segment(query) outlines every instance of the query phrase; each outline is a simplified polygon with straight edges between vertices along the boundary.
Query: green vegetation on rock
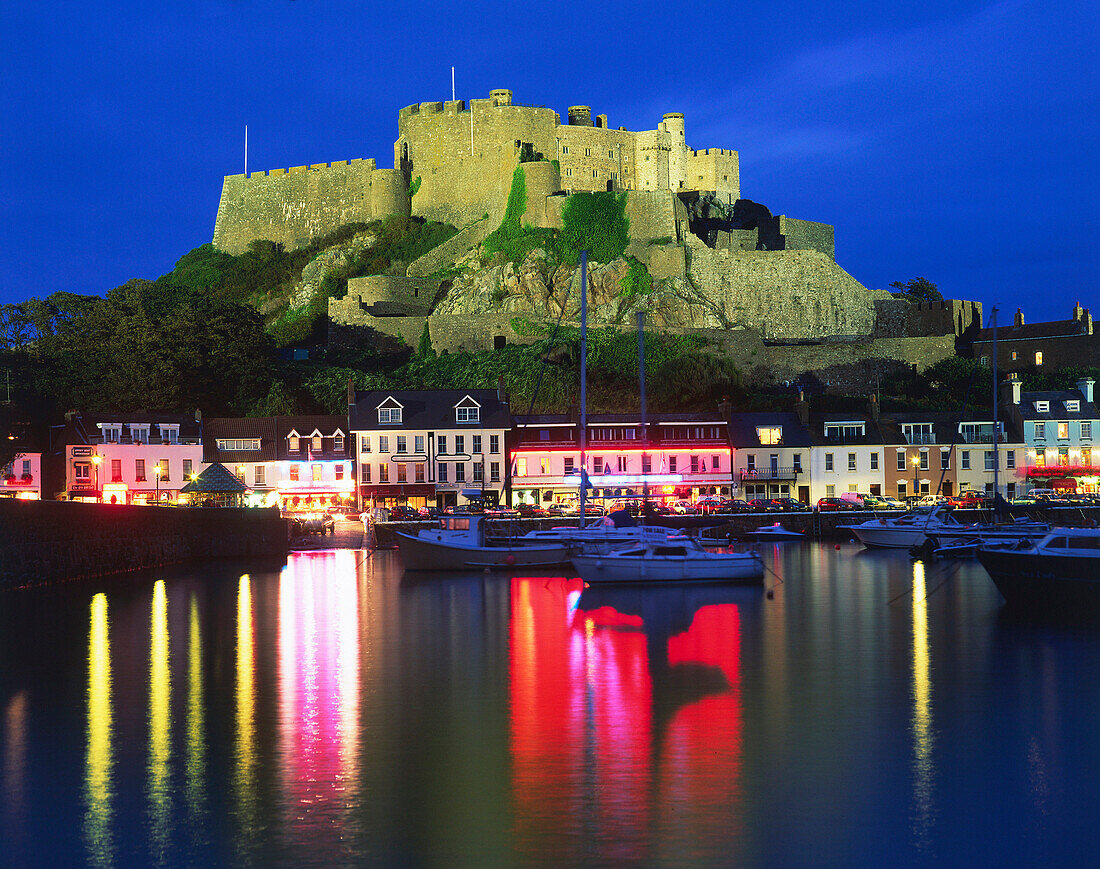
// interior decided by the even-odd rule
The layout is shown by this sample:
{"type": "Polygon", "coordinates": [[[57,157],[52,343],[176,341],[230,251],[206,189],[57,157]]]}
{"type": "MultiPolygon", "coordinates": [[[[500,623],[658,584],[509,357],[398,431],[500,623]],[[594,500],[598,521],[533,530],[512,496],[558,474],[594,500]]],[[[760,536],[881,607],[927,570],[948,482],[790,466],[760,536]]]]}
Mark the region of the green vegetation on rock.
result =
{"type": "Polygon", "coordinates": [[[652,292],[653,280],[645,265],[634,257],[627,258],[628,266],[628,272],[620,282],[623,297],[629,299],[652,292]]]}
{"type": "Polygon", "coordinates": [[[590,260],[602,263],[609,263],[623,255],[629,242],[629,222],[625,216],[626,193],[602,192],[578,192],[568,197],[563,205],[562,214],[563,227],[560,233],[559,246],[564,262],[575,263],[581,250],[588,250],[590,260]]]}

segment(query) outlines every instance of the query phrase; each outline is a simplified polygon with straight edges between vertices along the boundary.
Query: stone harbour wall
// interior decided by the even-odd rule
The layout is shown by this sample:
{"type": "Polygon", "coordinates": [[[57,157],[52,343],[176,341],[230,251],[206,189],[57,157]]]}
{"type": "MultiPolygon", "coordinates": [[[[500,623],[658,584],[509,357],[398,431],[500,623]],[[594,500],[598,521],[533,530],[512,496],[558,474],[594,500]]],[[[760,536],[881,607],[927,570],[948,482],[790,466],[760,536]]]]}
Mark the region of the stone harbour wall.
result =
{"type": "Polygon", "coordinates": [[[0,589],[42,584],[117,573],[200,559],[221,558],[284,558],[288,540],[287,525],[276,510],[224,508],[176,508],[49,501],[28,502],[0,499],[0,589]]]}

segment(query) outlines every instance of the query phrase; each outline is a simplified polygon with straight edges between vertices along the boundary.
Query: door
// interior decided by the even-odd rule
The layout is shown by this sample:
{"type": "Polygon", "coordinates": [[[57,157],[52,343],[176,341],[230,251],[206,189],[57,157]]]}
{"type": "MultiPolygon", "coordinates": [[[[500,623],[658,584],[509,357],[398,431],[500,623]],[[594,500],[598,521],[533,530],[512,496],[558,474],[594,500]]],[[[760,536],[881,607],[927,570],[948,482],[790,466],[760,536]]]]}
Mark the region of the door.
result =
{"type": "Polygon", "coordinates": [[[800,503],[806,504],[810,504],[810,489],[808,485],[800,485],[798,488],[798,499],[800,503]]]}

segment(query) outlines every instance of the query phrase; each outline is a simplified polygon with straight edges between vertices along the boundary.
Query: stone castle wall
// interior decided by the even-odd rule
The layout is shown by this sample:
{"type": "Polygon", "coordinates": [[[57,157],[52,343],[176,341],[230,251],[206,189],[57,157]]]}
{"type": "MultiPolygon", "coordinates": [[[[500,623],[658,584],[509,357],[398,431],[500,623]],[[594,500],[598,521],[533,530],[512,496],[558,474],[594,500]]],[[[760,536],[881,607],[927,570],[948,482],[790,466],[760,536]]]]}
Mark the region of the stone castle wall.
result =
{"type": "Polygon", "coordinates": [[[982,303],[963,300],[946,300],[913,304],[904,299],[894,298],[888,290],[870,291],[876,313],[875,337],[936,336],[947,336],[962,337],[973,330],[982,328],[982,303]]]}
{"type": "Polygon", "coordinates": [[[376,168],[375,160],[356,160],[296,167],[229,176],[224,179],[214,231],[214,246],[235,255],[243,252],[253,239],[267,239],[294,249],[347,223],[363,222],[397,213],[409,214],[408,195],[404,179],[399,172],[376,168]]]}
{"type": "Polygon", "coordinates": [[[434,274],[456,262],[465,253],[481,243],[498,225],[486,217],[477,220],[447,240],[413,262],[407,268],[405,273],[411,277],[420,277],[434,274]]]}
{"type": "Polygon", "coordinates": [[[833,226],[822,223],[791,218],[781,215],[778,216],[779,232],[784,238],[784,250],[815,250],[825,254],[835,260],[835,251],[834,230],[833,226]]]}

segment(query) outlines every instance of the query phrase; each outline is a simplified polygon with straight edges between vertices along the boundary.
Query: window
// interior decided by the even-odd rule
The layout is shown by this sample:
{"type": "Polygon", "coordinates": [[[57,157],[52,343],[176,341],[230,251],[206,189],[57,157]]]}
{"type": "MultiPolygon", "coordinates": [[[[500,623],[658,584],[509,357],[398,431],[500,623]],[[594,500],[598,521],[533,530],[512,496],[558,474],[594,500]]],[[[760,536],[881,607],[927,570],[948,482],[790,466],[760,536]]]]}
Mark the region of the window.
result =
{"type": "Polygon", "coordinates": [[[652,456],[646,454],[641,457],[641,466],[643,474],[647,474],[652,473],[652,456]]]}
{"type": "Polygon", "coordinates": [[[1036,412],[1041,413],[1049,413],[1049,401],[1044,400],[1034,402],[1036,412]]]}
{"type": "Polygon", "coordinates": [[[550,441],[550,433],[548,429],[540,429],[539,432],[539,441],[550,441]]]}
{"type": "Polygon", "coordinates": [[[677,472],[677,456],[670,456],[668,461],[669,465],[669,473],[673,474],[677,472]]]}
{"type": "Polygon", "coordinates": [[[490,478],[491,482],[500,482],[500,475],[499,462],[490,462],[490,478]]]}
{"type": "Polygon", "coordinates": [[[872,452],[869,457],[870,461],[869,468],[870,466],[870,470],[879,470],[879,454],[876,452],[872,452]]]}
{"type": "Polygon", "coordinates": [[[361,446],[360,448],[362,453],[367,454],[372,453],[371,445],[372,441],[370,435],[363,435],[361,441],[361,446]]]}
{"type": "Polygon", "coordinates": [[[295,435],[288,436],[288,452],[297,452],[300,450],[300,446],[299,437],[295,435]]]}
{"type": "Polygon", "coordinates": [[[1014,450],[1008,450],[1006,453],[1006,467],[1009,469],[1013,469],[1016,467],[1015,452],[1014,450]]]}
{"type": "Polygon", "coordinates": [[[313,482],[320,482],[322,478],[322,464],[311,464],[311,477],[313,482]]]}
{"type": "Polygon", "coordinates": [[[345,450],[345,440],[343,435],[338,433],[333,436],[333,448],[334,452],[341,453],[345,450]]]}
{"type": "Polygon", "coordinates": [[[591,148],[585,148],[585,156],[591,156],[591,148]]]}
{"type": "Polygon", "coordinates": [[[1064,447],[1060,447],[1058,450],[1058,466],[1064,467],[1068,466],[1069,462],[1068,448],[1064,447]]]}
{"type": "Polygon", "coordinates": [[[111,459],[111,478],[112,482],[122,482],[122,463],[121,459],[111,459]]]}
{"type": "Polygon", "coordinates": [[[461,463],[455,465],[455,483],[461,483],[465,482],[465,464],[461,463]]]}
{"type": "Polygon", "coordinates": [[[935,439],[932,423],[908,423],[901,426],[903,434],[908,444],[931,444],[935,443],[935,439]]]}
{"type": "Polygon", "coordinates": [[[490,451],[491,454],[499,454],[500,450],[499,435],[489,435],[490,451]]]}
{"type": "MultiPolygon", "coordinates": [[[[258,487],[266,485],[266,466],[262,465],[257,465],[254,469],[254,484],[258,487]]],[[[188,469],[185,461],[185,476],[190,476],[188,469]]]]}
{"type": "Polygon", "coordinates": [[[598,170],[594,169],[590,171],[592,171],[592,177],[597,179],[598,175],[598,170]]]}
{"type": "Polygon", "coordinates": [[[294,463],[289,466],[289,479],[292,481],[299,481],[299,468],[298,464],[294,463]]]}
{"type": "Polygon", "coordinates": [[[447,455],[447,436],[437,436],[437,454],[447,455]]]}
{"type": "Polygon", "coordinates": [[[182,462],[183,479],[188,479],[192,476],[193,470],[193,459],[183,459],[182,462]]]}
{"type": "Polygon", "coordinates": [[[561,149],[561,154],[565,155],[569,153],[569,148],[567,145],[563,145],[561,149]]]}
{"type": "Polygon", "coordinates": [[[260,439],[216,439],[216,446],[218,450],[231,451],[258,451],[260,448],[260,439]]]}
{"type": "Polygon", "coordinates": [[[549,475],[550,471],[550,459],[547,457],[540,457],[539,462],[540,470],[540,474],[544,476],[549,475]]]}
{"type": "Polygon", "coordinates": [[[989,367],[989,357],[984,355],[980,357],[980,364],[984,367],[989,367]]]}
{"type": "Polygon", "coordinates": [[[825,471],[834,471],[834,455],[831,453],[825,453],[825,471]]]}
{"type": "Polygon", "coordinates": [[[381,483],[389,483],[389,464],[385,462],[381,462],[379,465],[379,469],[378,478],[381,483]]]}
{"type": "Polygon", "coordinates": [[[74,481],[81,482],[89,482],[91,479],[91,464],[86,462],[75,462],[73,466],[74,477],[74,481]]]}
{"type": "Polygon", "coordinates": [[[623,456],[619,456],[617,461],[618,473],[623,474],[627,473],[627,457],[623,456]]]}
{"type": "Polygon", "coordinates": [[[690,455],[690,472],[693,474],[697,474],[700,472],[700,468],[699,457],[696,455],[690,455]]]}
{"type": "Polygon", "coordinates": [[[853,472],[857,470],[857,460],[856,453],[850,452],[848,455],[848,471],[853,472]]]}
{"type": "MultiPolygon", "coordinates": [[[[135,459],[135,480],[138,482],[142,482],[146,481],[145,466],[145,459],[135,459]]],[[[186,461],[190,461],[185,459],[185,472],[186,470],[186,461]]]]}
{"type": "Polygon", "coordinates": [[[1057,435],[1058,439],[1069,439],[1069,426],[1068,422],[1059,422],[1057,425],[1057,435]]]}
{"type": "Polygon", "coordinates": [[[994,469],[995,465],[995,458],[994,451],[985,451],[984,454],[985,470],[990,471],[994,469]]]}
{"type": "Polygon", "coordinates": [[[572,169],[568,166],[565,171],[566,178],[567,177],[571,177],[572,173],[572,169]]]}
{"type": "Polygon", "coordinates": [[[475,454],[480,454],[482,451],[482,435],[472,435],[472,452],[475,454]]]}
{"type": "Polygon", "coordinates": [[[574,460],[572,456],[564,457],[564,475],[570,475],[574,473],[574,460]]]}
{"type": "Polygon", "coordinates": [[[826,497],[832,498],[835,497],[835,485],[831,484],[826,485],[826,497]]]}
{"type": "Polygon", "coordinates": [[[448,466],[445,464],[438,464],[438,481],[441,483],[448,483],[448,466]]]}
{"type": "Polygon", "coordinates": [[[602,473],[603,465],[602,457],[598,456],[593,456],[593,473],[598,474],[602,473]]]}
{"type": "Polygon", "coordinates": [[[749,471],[755,471],[756,467],[756,463],[755,461],[756,457],[755,454],[746,454],[746,469],[749,471]]]}
{"type": "Polygon", "coordinates": [[[401,483],[407,482],[407,465],[404,463],[396,463],[396,482],[401,483]]]}
{"type": "Polygon", "coordinates": [[[161,480],[170,480],[169,463],[168,459],[163,459],[154,467],[154,471],[159,474],[161,480]]]}
{"type": "Polygon", "coordinates": [[[801,454],[794,454],[792,459],[793,463],[793,469],[795,473],[802,473],[802,467],[801,454]]]}
{"type": "MultiPolygon", "coordinates": [[[[517,461],[517,476],[523,477],[527,476],[527,458],[519,458],[517,461]]],[[[571,464],[571,460],[569,460],[570,466],[571,464]]]]}
{"type": "Polygon", "coordinates": [[[472,481],[476,483],[480,483],[484,481],[483,472],[483,464],[479,462],[475,462],[472,466],[472,481]]]}
{"type": "Polygon", "coordinates": [[[929,456],[928,451],[922,450],[919,455],[919,469],[926,472],[929,468],[929,456]]]}
{"type": "Polygon", "coordinates": [[[400,424],[402,421],[402,408],[398,407],[383,407],[378,409],[378,418],[379,424],[400,424]]]}
{"type": "MultiPolygon", "coordinates": [[[[712,455],[711,470],[712,472],[716,473],[720,471],[720,456],[716,455],[712,455]]],[[[777,463],[778,455],[773,455],[772,460],[773,468],[777,463]]]]}
{"type": "Polygon", "coordinates": [[[1067,412],[1079,412],[1080,408],[1080,402],[1077,400],[1066,400],[1065,403],[1065,407],[1067,412]]]}
{"type": "Polygon", "coordinates": [[[906,471],[906,452],[900,449],[897,453],[896,469],[899,471],[906,471]]]}
{"type": "Polygon", "coordinates": [[[970,451],[965,450],[960,452],[960,466],[962,470],[970,470],[970,451]]]}
{"type": "Polygon", "coordinates": [[[1013,350],[1012,352],[1011,350],[1011,359],[1012,361],[1016,361],[1018,357],[1017,355],[1017,351],[1013,350]]]}
{"type": "Polygon", "coordinates": [[[101,424],[103,443],[119,443],[121,440],[121,424],[117,425],[105,425],[101,424]]]}
{"type": "Polygon", "coordinates": [[[1037,450],[1035,457],[1035,467],[1046,467],[1046,455],[1044,450],[1037,450]]]}
{"type": "Polygon", "coordinates": [[[897,486],[897,497],[903,501],[907,496],[907,483],[904,481],[898,481],[897,486]]]}
{"type": "Polygon", "coordinates": [[[461,406],[456,408],[456,421],[459,423],[475,423],[479,421],[480,415],[480,408],[476,406],[461,406]]]}
{"type": "Polygon", "coordinates": [[[138,444],[148,444],[149,440],[149,425],[138,425],[130,424],[130,430],[133,443],[138,444]]]}
{"type": "Polygon", "coordinates": [[[1045,423],[1041,422],[1034,422],[1034,438],[1037,440],[1045,440],[1045,423]]]}
{"type": "Polygon", "coordinates": [[[827,438],[849,438],[862,437],[865,433],[865,423],[859,422],[842,422],[838,423],[826,423],[824,427],[824,436],[827,438]]]}
{"type": "Polygon", "coordinates": [[[458,435],[455,438],[455,454],[460,455],[465,453],[464,436],[458,435]]]}
{"type": "Polygon", "coordinates": [[[360,465],[361,471],[361,481],[365,483],[371,483],[371,463],[364,463],[360,465]]]}
{"type": "Polygon", "coordinates": [[[242,483],[246,483],[245,473],[246,475],[246,470],[244,465],[241,465],[236,468],[236,476],[242,483]]]}
{"type": "Polygon", "coordinates": [[[940,470],[949,470],[950,466],[950,451],[941,450],[941,459],[940,470]]]}
{"type": "Polygon", "coordinates": [[[397,446],[396,453],[403,455],[407,453],[407,436],[397,436],[396,441],[397,446]]]}
{"type": "Polygon", "coordinates": [[[608,154],[609,158],[614,158],[614,154],[613,150],[609,149],[608,154]]]}
{"type": "Polygon", "coordinates": [[[318,453],[323,452],[323,440],[321,435],[314,435],[311,439],[311,448],[313,452],[318,453]]]}
{"type": "Polygon", "coordinates": [[[1091,421],[1082,421],[1080,424],[1080,437],[1083,439],[1091,439],[1091,421]]]}
{"type": "Polygon", "coordinates": [[[1041,351],[1037,351],[1035,354],[1035,365],[1040,367],[1043,363],[1043,355],[1041,351]]]}
{"type": "Polygon", "coordinates": [[[389,453],[389,436],[379,436],[378,442],[379,446],[379,453],[389,453]]]}
{"type": "Polygon", "coordinates": [[[425,482],[426,470],[425,463],[419,462],[414,464],[414,481],[417,483],[421,483],[425,482]]]}
{"type": "Polygon", "coordinates": [[[178,444],[179,440],[179,427],[176,425],[172,425],[158,424],[162,443],[173,444],[178,444]]]}
{"type": "Polygon", "coordinates": [[[419,435],[414,437],[414,451],[419,455],[425,453],[425,436],[419,435]]]}

